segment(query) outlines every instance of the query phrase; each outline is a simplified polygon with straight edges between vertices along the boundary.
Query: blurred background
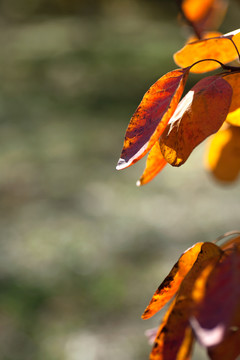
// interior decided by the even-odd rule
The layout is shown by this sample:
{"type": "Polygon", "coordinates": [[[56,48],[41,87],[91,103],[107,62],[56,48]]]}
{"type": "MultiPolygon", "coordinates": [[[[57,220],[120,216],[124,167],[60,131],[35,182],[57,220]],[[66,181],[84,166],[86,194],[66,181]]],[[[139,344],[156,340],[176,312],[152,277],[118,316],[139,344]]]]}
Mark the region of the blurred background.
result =
{"type": "MultiPolygon", "coordinates": [[[[211,241],[226,231],[239,229],[240,201],[240,183],[228,187],[217,184],[203,169],[205,143],[196,149],[182,168],[176,169],[168,167],[146,187],[138,188],[134,185],[145,167],[145,159],[127,170],[117,172],[115,168],[122,146],[126,127],[132,114],[149,86],[165,73],[176,68],[171,55],[183,45],[188,31],[178,26],[177,9],[174,1],[94,0],[0,0],[0,260],[0,359],[5,360],[106,360],[146,360],[151,349],[143,332],[158,325],[162,313],[147,321],[141,320],[141,314],[155,290],[183,251],[198,241],[211,241]]],[[[240,6],[232,0],[221,30],[226,33],[239,27],[240,6]]],[[[204,350],[198,348],[193,359],[205,359],[204,350]]],[[[188,88],[195,82],[198,76],[190,76],[188,88]]]]}

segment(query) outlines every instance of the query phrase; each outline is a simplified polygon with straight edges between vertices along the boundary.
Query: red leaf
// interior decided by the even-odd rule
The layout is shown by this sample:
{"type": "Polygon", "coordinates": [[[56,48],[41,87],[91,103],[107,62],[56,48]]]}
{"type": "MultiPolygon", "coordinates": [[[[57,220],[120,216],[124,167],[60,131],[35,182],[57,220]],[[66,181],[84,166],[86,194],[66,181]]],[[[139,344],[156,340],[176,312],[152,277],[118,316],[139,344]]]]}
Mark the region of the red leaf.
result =
{"type": "Polygon", "coordinates": [[[185,162],[195,147],[210,135],[214,133],[220,128],[228,113],[231,102],[232,94],[232,89],[228,82],[218,76],[212,76],[200,80],[187,94],[180,102],[174,114],[168,124],[160,139],[160,145],[161,151],[165,159],[173,166],[180,166],[185,162]]]}
{"type": "Polygon", "coordinates": [[[199,342],[206,347],[215,346],[221,342],[227,332],[232,321],[237,308],[240,304],[240,250],[234,247],[225,251],[219,262],[211,273],[207,281],[203,300],[200,304],[197,310],[197,313],[192,323],[195,334],[199,342]]]}
{"type": "Polygon", "coordinates": [[[124,144],[120,159],[117,165],[117,170],[125,168],[133,164],[144,156],[152,147],[159,138],[176,108],[181,96],[189,73],[189,68],[173,70],[162,77],[154,84],[150,88],[144,96],[136,111],[131,119],[126,132],[124,144]]]}

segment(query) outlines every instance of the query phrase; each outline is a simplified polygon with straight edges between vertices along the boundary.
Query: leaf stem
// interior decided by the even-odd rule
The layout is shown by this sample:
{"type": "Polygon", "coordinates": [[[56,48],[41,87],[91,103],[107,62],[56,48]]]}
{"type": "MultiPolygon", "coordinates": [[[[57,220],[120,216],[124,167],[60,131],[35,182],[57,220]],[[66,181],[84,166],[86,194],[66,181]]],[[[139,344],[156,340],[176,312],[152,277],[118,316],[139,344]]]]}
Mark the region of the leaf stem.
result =
{"type": "Polygon", "coordinates": [[[213,243],[216,243],[223,239],[227,238],[225,237],[230,237],[236,235],[240,235],[240,231],[238,230],[234,230],[232,231],[226,232],[225,234],[221,235],[214,240],[213,243]]]}
{"type": "Polygon", "coordinates": [[[182,7],[182,0],[176,0],[177,5],[181,14],[183,18],[186,22],[193,30],[198,39],[200,40],[202,39],[202,35],[200,31],[197,27],[195,23],[190,20],[189,20],[184,11],[182,7]]]}
{"type": "Polygon", "coordinates": [[[203,59],[199,60],[191,65],[190,68],[191,68],[195,65],[201,62],[208,61],[214,61],[220,64],[221,67],[225,70],[236,71],[240,71],[240,66],[238,67],[234,66],[226,65],[222,63],[218,60],[209,58],[205,59],[203,59]]]}

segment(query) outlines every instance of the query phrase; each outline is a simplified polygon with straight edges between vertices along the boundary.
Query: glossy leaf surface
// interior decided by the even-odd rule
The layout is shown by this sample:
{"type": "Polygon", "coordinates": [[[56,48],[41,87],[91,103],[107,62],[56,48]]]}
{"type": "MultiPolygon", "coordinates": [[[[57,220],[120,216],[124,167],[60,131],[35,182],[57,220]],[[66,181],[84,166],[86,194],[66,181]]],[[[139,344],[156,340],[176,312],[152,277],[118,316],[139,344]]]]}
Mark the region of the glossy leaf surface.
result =
{"type": "Polygon", "coordinates": [[[170,120],[165,130],[160,139],[160,147],[163,155],[167,162],[174,166],[180,166],[185,162],[195,147],[212,134],[219,130],[228,113],[231,101],[232,93],[232,88],[225,80],[218,76],[211,76],[201,80],[194,86],[180,102],[173,116],[170,120]]]}
{"type": "Polygon", "coordinates": [[[176,108],[182,94],[189,71],[190,68],[173,70],[162,77],[154,84],[150,88],[144,96],[139,106],[131,119],[126,132],[123,149],[117,167],[118,170],[125,168],[133,164],[144,156],[152,147],[159,138],[176,108]]]}

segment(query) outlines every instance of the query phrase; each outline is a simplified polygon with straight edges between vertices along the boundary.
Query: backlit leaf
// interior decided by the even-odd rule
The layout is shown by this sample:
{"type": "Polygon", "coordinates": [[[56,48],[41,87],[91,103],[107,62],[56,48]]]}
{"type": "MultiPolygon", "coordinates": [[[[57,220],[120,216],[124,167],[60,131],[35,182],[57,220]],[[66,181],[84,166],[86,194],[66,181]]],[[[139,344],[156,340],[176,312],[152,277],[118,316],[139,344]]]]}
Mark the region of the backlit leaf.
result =
{"type": "Polygon", "coordinates": [[[222,77],[232,86],[233,92],[232,99],[231,103],[228,116],[227,115],[226,121],[231,124],[236,126],[240,126],[240,72],[235,72],[228,75],[227,74],[222,77]]]}
{"type": "Polygon", "coordinates": [[[150,359],[155,360],[168,360],[177,359],[177,356],[184,342],[189,325],[189,319],[194,309],[194,301],[192,297],[192,289],[200,273],[207,265],[211,263],[213,269],[214,266],[219,260],[222,254],[221,248],[212,243],[206,243],[201,244],[201,249],[192,267],[183,280],[180,287],[175,300],[166,315],[155,340],[150,359]]]}
{"type": "Polygon", "coordinates": [[[180,166],[185,162],[195,147],[210,135],[216,132],[220,128],[228,113],[231,101],[232,93],[232,88],[225,80],[218,76],[211,76],[201,80],[194,86],[180,102],[174,114],[170,120],[165,130],[160,139],[160,145],[161,151],[165,159],[173,166],[180,166]]]}
{"type": "MultiPolygon", "coordinates": [[[[219,61],[224,64],[228,63],[238,58],[238,53],[236,47],[240,50],[240,29],[239,29],[223,35],[216,32],[211,32],[204,35],[203,39],[199,40],[191,39],[184,47],[174,54],[174,60],[177,65],[181,67],[187,67],[200,60],[209,59],[214,59],[219,61]]],[[[193,66],[190,71],[194,73],[200,73],[214,70],[220,67],[219,63],[212,61],[204,61],[200,63],[193,66]]]]}
{"type": "Polygon", "coordinates": [[[176,108],[182,94],[189,72],[189,68],[173,70],[162,77],[154,84],[150,88],[144,96],[136,111],[131,119],[126,132],[123,149],[117,167],[118,170],[125,168],[133,164],[145,155],[159,138],[176,108]]]}
{"type": "Polygon", "coordinates": [[[239,342],[240,336],[240,303],[235,314],[234,315],[232,322],[223,341],[219,344],[215,346],[208,348],[208,354],[210,359],[213,360],[225,359],[230,360],[236,360],[240,354],[240,340],[239,342]]]}
{"type": "Polygon", "coordinates": [[[164,168],[167,163],[163,156],[162,155],[160,148],[159,142],[157,141],[151,149],[147,158],[146,167],[139,181],[137,182],[137,186],[140,186],[146,184],[150,181],[164,168]]]}
{"type": "Polygon", "coordinates": [[[197,314],[194,319],[193,326],[195,334],[199,342],[206,347],[214,346],[220,343],[224,338],[233,320],[233,317],[236,312],[238,305],[240,305],[240,249],[234,247],[231,249],[225,250],[223,256],[208,277],[207,284],[203,290],[203,299],[197,309],[197,314]]]}
{"type": "Polygon", "coordinates": [[[240,127],[230,126],[225,126],[217,132],[211,140],[210,138],[210,144],[208,148],[208,152],[205,163],[207,169],[219,180],[225,182],[231,182],[237,179],[240,171],[240,127]]]}
{"type": "Polygon", "coordinates": [[[200,34],[204,31],[212,29],[217,29],[221,23],[226,13],[228,5],[228,1],[224,0],[201,0],[203,1],[195,0],[183,0],[182,5],[182,9],[186,17],[190,22],[194,24],[194,28],[197,29],[200,34]]]}
{"type": "Polygon", "coordinates": [[[239,359],[238,357],[240,354],[240,324],[239,322],[239,327],[235,329],[231,330],[231,327],[227,335],[223,341],[219,344],[215,346],[208,349],[208,354],[210,359],[213,360],[225,359],[230,360],[235,360],[239,359]]]}
{"type": "Polygon", "coordinates": [[[201,2],[198,0],[183,0],[182,4],[182,8],[187,19],[193,22],[197,22],[199,21],[206,16],[213,4],[215,0],[201,0],[201,2]]]}
{"type": "Polygon", "coordinates": [[[173,267],[168,275],[165,279],[160,285],[154,294],[148,306],[145,310],[142,316],[143,319],[148,319],[161,309],[175,294],[177,292],[182,281],[193,265],[196,260],[198,255],[201,250],[203,243],[199,242],[189,249],[184,252],[181,256],[177,262],[173,267]]]}

